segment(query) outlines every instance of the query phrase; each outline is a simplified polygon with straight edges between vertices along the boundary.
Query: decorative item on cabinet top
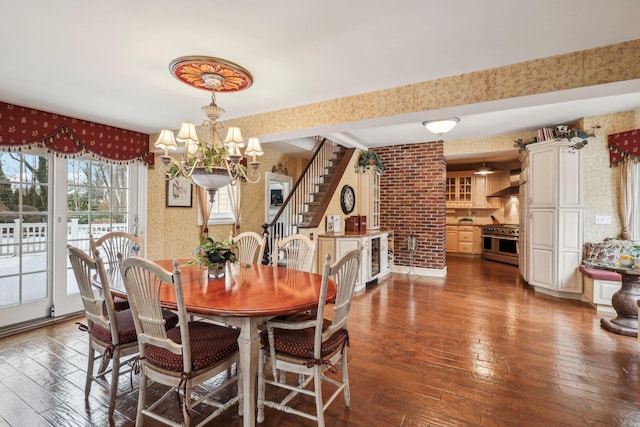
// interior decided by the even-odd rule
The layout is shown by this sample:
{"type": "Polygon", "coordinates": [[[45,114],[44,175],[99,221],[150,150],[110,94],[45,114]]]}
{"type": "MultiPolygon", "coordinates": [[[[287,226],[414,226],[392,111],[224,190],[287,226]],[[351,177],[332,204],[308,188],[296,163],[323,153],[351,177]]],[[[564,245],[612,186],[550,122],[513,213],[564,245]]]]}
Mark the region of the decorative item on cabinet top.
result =
{"type": "Polygon", "coordinates": [[[519,139],[515,140],[514,147],[518,148],[520,153],[524,151],[527,145],[539,142],[553,140],[561,141],[562,140],[566,140],[575,143],[570,147],[575,150],[582,149],[588,142],[588,138],[595,137],[595,131],[601,127],[598,125],[594,126],[589,133],[580,128],[570,128],[566,125],[559,125],[554,128],[542,128],[538,130],[538,135],[526,141],[519,139]]]}

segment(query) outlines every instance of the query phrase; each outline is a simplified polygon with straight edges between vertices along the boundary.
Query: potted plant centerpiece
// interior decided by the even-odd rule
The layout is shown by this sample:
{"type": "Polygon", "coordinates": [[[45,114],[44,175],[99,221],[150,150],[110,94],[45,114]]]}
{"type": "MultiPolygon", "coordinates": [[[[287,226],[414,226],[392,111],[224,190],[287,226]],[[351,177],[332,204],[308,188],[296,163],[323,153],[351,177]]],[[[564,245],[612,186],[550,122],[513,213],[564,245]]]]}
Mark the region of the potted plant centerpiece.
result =
{"type": "Polygon", "coordinates": [[[218,278],[224,276],[227,262],[233,263],[237,261],[235,250],[239,247],[238,242],[231,240],[227,240],[217,241],[211,237],[206,236],[202,236],[198,242],[198,246],[193,253],[195,260],[190,262],[191,264],[196,262],[202,266],[207,268],[209,276],[218,278]]]}
{"type": "Polygon", "coordinates": [[[371,151],[363,151],[360,156],[356,165],[356,171],[360,171],[369,170],[373,169],[377,174],[382,174],[386,168],[386,166],[382,160],[375,152],[371,151]]]}

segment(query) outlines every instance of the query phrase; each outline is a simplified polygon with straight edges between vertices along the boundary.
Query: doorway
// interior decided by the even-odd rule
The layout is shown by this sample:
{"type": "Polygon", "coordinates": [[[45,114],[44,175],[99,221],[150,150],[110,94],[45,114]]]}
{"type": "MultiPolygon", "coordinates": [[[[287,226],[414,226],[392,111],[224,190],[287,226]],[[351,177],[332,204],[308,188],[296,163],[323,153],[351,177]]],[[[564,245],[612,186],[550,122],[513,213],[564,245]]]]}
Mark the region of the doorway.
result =
{"type": "Polygon", "coordinates": [[[292,184],[292,178],[288,176],[267,172],[265,174],[265,223],[270,224],[278,213],[291,190],[292,184]]]}

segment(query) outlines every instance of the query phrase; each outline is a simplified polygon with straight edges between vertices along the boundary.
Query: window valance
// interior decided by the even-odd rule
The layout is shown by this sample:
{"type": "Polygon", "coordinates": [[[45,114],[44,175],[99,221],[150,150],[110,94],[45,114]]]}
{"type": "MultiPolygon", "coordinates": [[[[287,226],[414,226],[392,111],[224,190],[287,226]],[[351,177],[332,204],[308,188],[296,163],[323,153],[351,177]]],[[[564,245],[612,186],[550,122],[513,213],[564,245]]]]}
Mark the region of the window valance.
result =
{"type": "Polygon", "coordinates": [[[615,166],[620,162],[626,158],[631,158],[636,162],[640,162],[640,129],[608,135],[608,143],[610,155],[610,166],[615,166]]]}
{"type": "Polygon", "coordinates": [[[0,149],[15,151],[36,147],[43,147],[56,154],[68,157],[74,157],[83,153],[90,153],[102,160],[120,162],[141,161],[148,165],[153,167],[154,159],[153,153],[149,152],[149,136],[145,134],[33,109],[0,102],[0,149]]]}

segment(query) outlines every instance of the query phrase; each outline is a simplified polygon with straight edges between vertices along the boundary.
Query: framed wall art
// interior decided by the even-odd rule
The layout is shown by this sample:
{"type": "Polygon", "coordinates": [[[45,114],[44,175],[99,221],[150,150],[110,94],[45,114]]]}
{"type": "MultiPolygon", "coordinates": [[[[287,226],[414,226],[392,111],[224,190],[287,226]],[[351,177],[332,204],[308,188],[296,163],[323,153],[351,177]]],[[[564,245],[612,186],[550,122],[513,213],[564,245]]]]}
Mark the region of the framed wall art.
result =
{"type": "Polygon", "coordinates": [[[183,178],[175,178],[166,182],[166,207],[182,207],[191,208],[192,206],[193,186],[191,181],[183,178]]]}

